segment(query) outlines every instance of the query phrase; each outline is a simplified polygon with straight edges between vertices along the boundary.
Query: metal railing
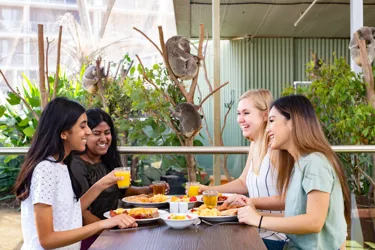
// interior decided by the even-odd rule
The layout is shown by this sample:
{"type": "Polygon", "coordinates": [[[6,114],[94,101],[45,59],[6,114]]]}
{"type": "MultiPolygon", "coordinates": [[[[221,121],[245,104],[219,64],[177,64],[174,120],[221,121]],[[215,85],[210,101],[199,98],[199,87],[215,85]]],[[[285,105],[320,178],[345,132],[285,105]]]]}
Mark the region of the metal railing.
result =
{"type": "MultiPolygon", "coordinates": [[[[225,146],[215,147],[211,146],[191,147],[184,147],[180,146],[170,147],[164,147],[160,146],[156,147],[140,147],[136,146],[132,147],[122,146],[118,147],[120,154],[246,154],[250,151],[248,146],[225,146]]],[[[375,153],[375,145],[340,145],[336,146],[331,146],[333,150],[338,153],[375,153]]],[[[27,153],[30,147],[0,147],[0,155],[22,155],[27,153]]]]}

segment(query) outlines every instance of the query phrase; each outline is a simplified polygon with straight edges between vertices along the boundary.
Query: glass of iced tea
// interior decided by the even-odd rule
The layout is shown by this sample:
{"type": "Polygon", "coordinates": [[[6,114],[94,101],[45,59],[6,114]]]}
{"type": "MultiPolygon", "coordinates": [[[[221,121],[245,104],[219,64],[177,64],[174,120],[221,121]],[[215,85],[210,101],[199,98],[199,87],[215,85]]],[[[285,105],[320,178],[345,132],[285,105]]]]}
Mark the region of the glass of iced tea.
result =
{"type": "Polygon", "coordinates": [[[130,167],[117,167],[119,168],[115,168],[115,176],[118,177],[123,177],[123,179],[117,181],[118,188],[121,189],[128,188],[130,185],[130,167]]]}
{"type": "Polygon", "coordinates": [[[152,182],[153,188],[153,194],[165,194],[166,188],[166,182],[164,181],[154,181],[152,182]]]}
{"type": "Polygon", "coordinates": [[[205,205],[209,208],[213,208],[217,206],[218,194],[218,192],[213,190],[208,190],[203,192],[203,201],[205,205]]]}
{"type": "Polygon", "coordinates": [[[186,188],[188,192],[188,196],[190,197],[197,196],[199,193],[200,185],[199,187],[200,183],[198,182],[187,182],[186,184],[186,188]]]}

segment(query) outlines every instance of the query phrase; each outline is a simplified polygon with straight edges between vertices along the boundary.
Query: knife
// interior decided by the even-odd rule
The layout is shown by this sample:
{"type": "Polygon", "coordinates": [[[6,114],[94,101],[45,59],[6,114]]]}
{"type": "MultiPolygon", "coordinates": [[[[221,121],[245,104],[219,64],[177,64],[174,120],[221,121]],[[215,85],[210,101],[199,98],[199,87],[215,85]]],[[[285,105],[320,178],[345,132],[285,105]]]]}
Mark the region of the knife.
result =
{"type": "Polygon", "coordinates": [[[132,228],[116,229],[111,229],[110,232],[118,232],[127,231],[134,230],[143,229],[157,227],[160,225],[152,225],[150,226],[145,226],[132,228]]]}

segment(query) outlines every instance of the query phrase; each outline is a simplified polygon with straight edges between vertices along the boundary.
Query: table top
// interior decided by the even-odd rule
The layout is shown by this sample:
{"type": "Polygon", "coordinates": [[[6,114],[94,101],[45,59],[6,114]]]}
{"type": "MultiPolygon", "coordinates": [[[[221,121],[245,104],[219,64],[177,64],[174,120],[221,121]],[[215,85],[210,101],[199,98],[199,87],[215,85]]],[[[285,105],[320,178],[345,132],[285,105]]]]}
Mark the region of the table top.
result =
{"type": "MultiPolygon", "coordinates": [[[[195,249],[200,250],[219,249],[223,250],[230,249],[242,249],[267,250],[258,233],[256,228],[246,225],[240,225],[227,224],[211,226],[201,223],[196,231],[193,225],[184,229],[175,229],[168,227],[161,219],[155,223],[160,226],[141,229],[136,229],[116,232],[104,231],[93,244],[89,249],[96,250],[102,249],[121,250],[119,249],[136,250],[145,249],[149,250],[172,249],[187,249],[191,250],[195,249]]],[[[140,225],[140,227],[148,226],[156,224],[147,224],[145,225],[140,225]]]]}

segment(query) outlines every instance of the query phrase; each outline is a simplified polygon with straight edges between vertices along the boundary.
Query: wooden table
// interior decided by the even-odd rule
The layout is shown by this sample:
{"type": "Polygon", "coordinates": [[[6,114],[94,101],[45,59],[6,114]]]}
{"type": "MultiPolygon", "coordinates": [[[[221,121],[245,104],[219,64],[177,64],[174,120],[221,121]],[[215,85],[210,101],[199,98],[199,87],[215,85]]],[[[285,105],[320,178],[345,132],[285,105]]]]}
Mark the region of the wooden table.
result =
{"type": "Polygon", "coordinates": [[[199,224],[197,233],[193,225],[185,229],[179,230],[168,227],[163,221],[159,221],[160,226],[156,227],[118,232],[111,232],[108,230],[104,231],[93,244],[89,249],[96,250],[102,249],[111,250],[123,249],[130,250],[140,250],[144,249],[151,250],[169,249],[194,250],[194,249],[201,250],[219,249],[221,250],[230,249],[267,250],[262,240],[259,236],[256,228],[244,225],[221,225],[209,226],[203,223],[199,224]]]}

